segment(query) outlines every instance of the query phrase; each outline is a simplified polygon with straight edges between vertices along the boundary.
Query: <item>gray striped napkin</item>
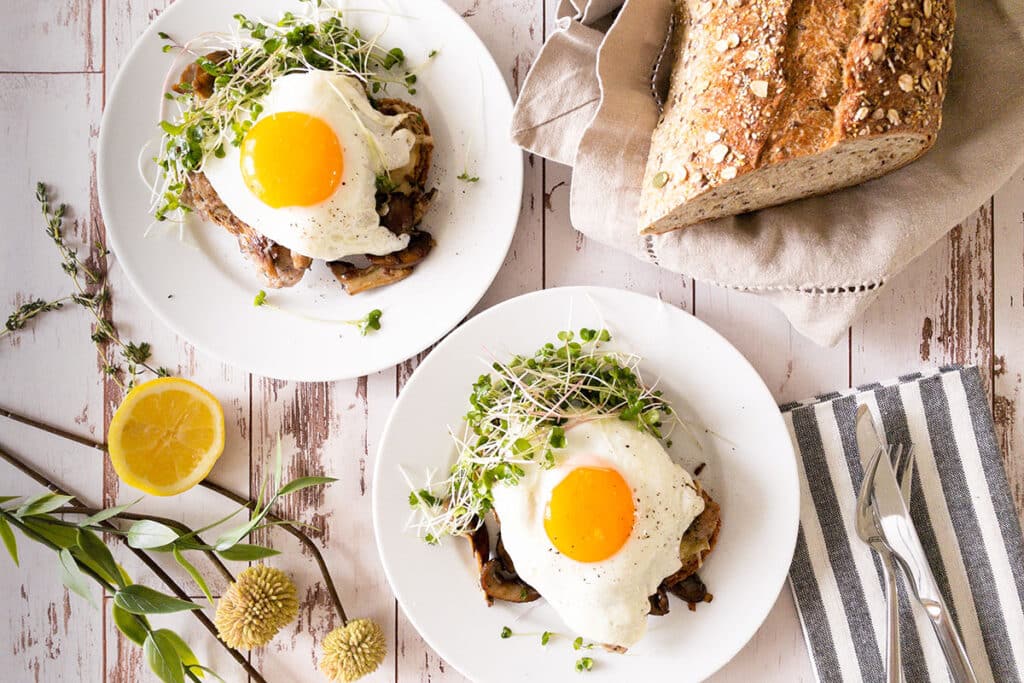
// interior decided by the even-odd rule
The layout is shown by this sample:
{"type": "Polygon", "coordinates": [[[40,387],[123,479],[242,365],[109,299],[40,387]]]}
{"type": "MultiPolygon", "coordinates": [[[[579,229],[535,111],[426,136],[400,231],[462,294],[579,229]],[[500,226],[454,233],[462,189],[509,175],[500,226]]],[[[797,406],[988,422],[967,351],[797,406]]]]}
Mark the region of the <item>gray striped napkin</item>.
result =
{"type": "MultiPolygon", "coordinates": [[[[962,636],[980,681],[1020,682],[1024,672],[1024,542],[996,441],[989,404],[977,368],[949,367],[927,376],[916,374],[885,384],[874,384],[781,407],[797,448],[801,482],[801,522],[790,580],[818,681],[829,683],[883,682],[884,592],[879,561],[856,535],[854,523],[855,497],[863,475],[855,434],[855,416],[858,404],[867,404],[890,443],[914,443],[917,466],[912,484],[911,513],[932,568],[962,636]]],[[[901,628],[905,678],[909,683],[949,680],[942,652],[921,610],[901,592],[901,628]]]]}

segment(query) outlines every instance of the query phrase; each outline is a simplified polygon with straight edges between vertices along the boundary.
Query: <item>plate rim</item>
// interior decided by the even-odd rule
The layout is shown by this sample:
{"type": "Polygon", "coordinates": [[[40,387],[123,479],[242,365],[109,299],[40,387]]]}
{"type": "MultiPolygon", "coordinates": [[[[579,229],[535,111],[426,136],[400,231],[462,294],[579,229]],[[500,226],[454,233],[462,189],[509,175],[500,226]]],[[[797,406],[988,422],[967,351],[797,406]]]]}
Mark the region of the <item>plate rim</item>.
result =
{"type": "MultiPolygon", "coordinates": [[[[138,37],[120,65],[105,99],[97,143],[95,164],[98,200],[104,227],[104,237],[131,286],[150,312],[173,333],[201,352],[228,366],[250,374],[283,381],[334,382],[371,375],[396,366],[442,340],[461,324],[486,295],[504,266],[519,226],[525,182],[525,156],[521,152],[519,164],[514,165],[510,182],[515,187],[507,187],[506,191],[514,190],[515,212],[509,211],[513,224],[500,248],[502,256],[482,284],[479,296],[470,300],[463,311],[433,339],[424,339],[421,347],[393,362],[382,361],[356,371],[315,374],[299,372],[265,372],[268,368],[257,368],[244,365],[186,334],[174,318],[157,304],[158,298],[140,284],[145,276],[118,255],[125,250],[108,218],[117,193],[111,187],[112,179],[107,177],[105,158],[109,145],[111,104],[124,88],[126,67],[137,58],[147,41],[157,34],[160,23],[167,17],[186,12],[193,5],[204,7],[203,0],[178,0],[163,10],[138,37]]],[[[510,110],[514,107],[513,95],[491,51],[468,22],[443,0],[430,0],[435,6],[425,12],[441,11],[460,22],[471,36],[476,46],[486,57],[485,63],[491,67],[501,84],[510,110]]],[[[277,0],[284,7],[290,0],[277,0]]]]}
{"type": "MultiPolygon", "coordinates": [[[[430,648],[463,676],[473,679],[467,671],[439,648],[433,637],[424,633],[415,617],[410,613],[405,600],[395,584],[391,567],[383,551],[381,521],[378,503],[384,450],[400,409],[408,399],[407,389],[417,378],[422,368],[427,365],[440,349],[453,342],[466,328],[482,319],[497,316],[508,306],[521,300],[550,296],[552,292],[575,294],[610,292],[662,303],[689,317],[735,355],[757,378],[757,390],[777,408],[778,404],[760,373],[739,349],[710,325],[688,311],[657,297],[621,288],[595,285],[568,285],[536,290],[507,299],[488,308],[459,326],[442,340],[417,367],[407,381],[388,414],[375,455],[371,493],[371,513],[376,550],[390,589],[409,622],[430,648]]],[[[801,498],[798,457],[782,412],[780,409],[773,420],[784,435],[788,457],[784,460],[791,463],[790,490],[777,500],[789,501],[792,523],[785,549],[790,560],[778,581],[777,589],[768,589],[773,598],[757,616],[756,624],[747,637],[737,642],[717,666],[703,674],[705,678],[712,676],[735,658],[738,653],[750,642],[768,618],[786,584],[799,533],[801,498]]]]}

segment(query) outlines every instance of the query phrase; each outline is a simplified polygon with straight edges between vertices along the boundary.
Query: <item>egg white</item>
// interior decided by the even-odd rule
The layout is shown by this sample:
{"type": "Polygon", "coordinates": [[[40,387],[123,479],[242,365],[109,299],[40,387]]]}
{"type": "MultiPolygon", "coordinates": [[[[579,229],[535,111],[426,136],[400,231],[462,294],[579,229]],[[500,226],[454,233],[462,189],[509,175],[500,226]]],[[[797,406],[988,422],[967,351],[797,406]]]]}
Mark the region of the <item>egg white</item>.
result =
{"type": "Polygon", "coordinates": [[[343,75],[320,70],[283,75],[274,82],[270,91],[261,101],[263,108],[259,119],[281,112],[300,112],[321,118],[334,130],[343,149],[344,167],[341,182],[333,195],[317,205],[274,208],[265,204],[249,190],[242,178],[239,147],[225,145],[226,156],[208,158],[202,169],[225,205],[239,218],[261,234],[289,249],[312,258],[330,261],[357,254],[383,255],[402,249],[408,244],[409,235],[398,236],[380,225],[376,207],[376,177],[381,171],[399,169],[408,163],[415,138],[409,130],[395,130],[404,117],[385,115],[373,109],[360,82],[343,75]]]}
{"type": "Polygon", "coordinates": [[[690,475],[673,461],[656,438],[637,430],[633,424],[613,417],[581,424],[566,430],[566,448],[559,452],[557,466],[551,469],[531,464],[517,485],[502,484],[493,488],[494,508],[500,520],[502,541],[522,579],[541,593],[572,632],[595,642],[629,647],[639,641],[646,631],[650,595],[654,594],[662,580],[680,568],[679,545],[685,530],[705,507],[690,475]],[[635,520],[631,535],[619,552],[601,562],[583,563],[567,558],[553,546],[544,529],[545,509],[554,488],[575,466],[593,465],[597,458],[618,470],[632,490],[635,507],[635,520]]]}

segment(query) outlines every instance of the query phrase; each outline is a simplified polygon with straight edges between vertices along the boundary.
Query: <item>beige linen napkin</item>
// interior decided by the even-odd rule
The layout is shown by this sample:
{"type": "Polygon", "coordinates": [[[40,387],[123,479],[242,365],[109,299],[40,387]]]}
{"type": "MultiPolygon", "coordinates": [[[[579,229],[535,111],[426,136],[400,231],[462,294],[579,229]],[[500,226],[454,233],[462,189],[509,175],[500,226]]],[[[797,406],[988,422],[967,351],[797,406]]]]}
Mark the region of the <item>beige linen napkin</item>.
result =
{"type": "Polygon", "coordinates": [[[637,201],[651,134],[659,116],[651,91],[652,68],[665,42],[672,2],[665,0],[561,0],[555,30],[532,67],[516,105],[512,127],[513,139],[527,150],[574,167],[570,203],[572,225],[591,238],[698,280],[757,294],[782,309],[797,330],[821,345],[832,345],[877,296],[881,286],[980,205],[1024,162],[1024,4],[1019,0],[961,0],[957,5],[953,60],[942,128],[935,146],[925,157],[904,169],[861,186],[736,217],[717,220],[659,236],[640,236],[637,231],[637,201]]]}

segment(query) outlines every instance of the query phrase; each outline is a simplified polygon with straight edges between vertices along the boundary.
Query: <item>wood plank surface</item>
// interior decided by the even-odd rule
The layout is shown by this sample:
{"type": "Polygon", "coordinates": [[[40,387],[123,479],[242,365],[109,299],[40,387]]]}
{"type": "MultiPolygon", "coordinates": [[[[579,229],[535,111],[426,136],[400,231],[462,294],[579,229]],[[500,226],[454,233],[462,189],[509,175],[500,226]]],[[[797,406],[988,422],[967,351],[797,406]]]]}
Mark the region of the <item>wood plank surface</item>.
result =
{"type": "MultiPolygon", "coordinates": [[[[1024,508],[1024,168],[998,194],[889,283],[876,303],[837,347],[821,349],[795,333],[782,314],[751,296],[693,282],[586,239],[572,228],[568,215],[571,169],[524,154],[525,183],[518,229],[505,265],[474,313],[511,297],[545,287],[580,284],[622,287],[656,296],[694,313],[729,339],[754,364],[779,402],[950,362],[979,364],[992,395],[997,430],[1019,511],[1024,508]]],[[[312,525],[350,616],[372,617],[386,627],[390,659],[368,682],[465,681],[426,645],[404,617],[389,590],[373,544],[369,501],[377,443],[394,400],[424,355],[369,377],[334,383],[281,382],[247,374],[198,351],[156,321],[112,259],[113,316],[124,336],[152,342],[157,362],[208,387],[224,404],[228,426],[227,447],[211,478],[245,495],[259,488],[280,438],[289,477],[326,473],[340,480],[323,490],[307,490],[282,504],[279,513],[312,525]]],[[[0,302],[5,312],[34,297],[53,297],[70,288],[31,198],[36,179],[47,180],[75,210],[70,225],[81,242],[104,239],[94,179],[96,143],[105,95],[134,41],[170,0],[76,0],[65,2],[14,0],[5,10],[4,41],[0,41],[0,147],[7,153],[0,174],[3,235],[14,236],[18,254],[0,266],[0,302]]],[[[22,542],[21,567],[0,574],[0,588],[11,598],[0,622],[0,660],[19,680],[152,680],[138,648],[124,641],[107,616],[61,588],[51,552],[22,542]]],[[[14,410],[99,442],[123,394],[117,383],[102,379],[85,312],[71,306],[0,342],[0,407],[14,410]]],[[[284,533],[269,530],[256,539],[284,552],[268,562],[287,571],[298,585],[302,608],[294,626],[251,658],[269,680],[323,680],[316,670],[321,639],[338,623],[314,562],[284,533]]],[[[517,93],[554,20],[558,0],[447,0],[475,29],[493,54],[512,92],[517,93]]],[[[96,452],[0,419],[0,446],[27,458],[97,506],[134,499],[96,452]]],[[[785,588],[766,623],[736,658],[713,678],[714,682],[813,681],[791,594],[785,588]]],[[[141,508],[200,524],[234,508],[209,491],[197,489],[170,500],[147,499],[141,508]]],[[[155,620],[181,630],[199,655],[231,681],[246,679],[214,640],[186,614],[155,620]]],[[[160,585],[133,557],[117,547],[116,557],[141,583],[160,585]]],[[[36,491],[23,477],[7,475],[3,494],[36,491]]],[[[160,561],[199,599],[199,590],[166,556],[160,561]]],[[[219,596],[225,583],[216,580],[210,588],[219,596]]]]}

